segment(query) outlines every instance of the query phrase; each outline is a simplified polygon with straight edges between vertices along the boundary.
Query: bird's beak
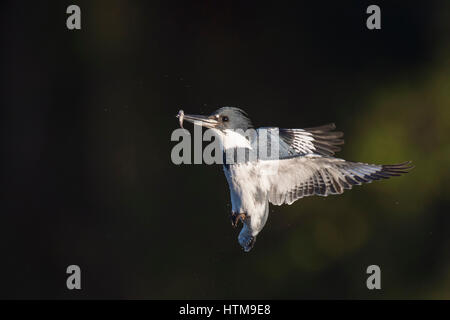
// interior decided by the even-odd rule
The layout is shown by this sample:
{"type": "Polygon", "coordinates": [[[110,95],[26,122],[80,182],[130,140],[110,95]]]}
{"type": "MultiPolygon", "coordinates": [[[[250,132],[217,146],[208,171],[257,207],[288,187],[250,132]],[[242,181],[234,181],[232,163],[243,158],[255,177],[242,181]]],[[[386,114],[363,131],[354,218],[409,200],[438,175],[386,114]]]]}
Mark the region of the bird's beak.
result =
{"type": "Polygon", "coordinates": [[[183,120],[208,128],[214,128],[218,125],[218,121],[214,118],[201,115],[194,115],[186,114],[182,113],[184,114],[179,114],[178,117],[180,120],[180,125],[182,128],[183,120]]]}

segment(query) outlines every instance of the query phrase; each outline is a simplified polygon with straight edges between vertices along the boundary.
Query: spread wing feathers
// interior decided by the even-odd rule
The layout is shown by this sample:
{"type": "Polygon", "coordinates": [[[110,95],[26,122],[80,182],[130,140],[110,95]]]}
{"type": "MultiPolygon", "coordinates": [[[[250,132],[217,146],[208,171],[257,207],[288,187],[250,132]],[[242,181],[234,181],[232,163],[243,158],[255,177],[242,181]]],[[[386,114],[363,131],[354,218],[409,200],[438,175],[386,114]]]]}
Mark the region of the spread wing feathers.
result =
{"type": "Polygon", "coordinates": [[[280,137],[300,155],[315,154],[326,156],[331,156],[336,152],[342,150],[338,146],[344,143],[342,132],[332,131],[336,128],[334,123],[329,124],[317,127],[302,129],[286,129],[280,128],[279,131],[280,137]]]}
{"type": "Polygon", "coordinates": [[[398,176],[409,171],[413,167],[410,161],[399,164],[389,165],[378,165],[362,163],[350,162],[341,159],[324,157],[298,157],[279,161],[277,170],[275,174],[269,176],[269,200],[272,204],[279,205],[284,203],[291,204],[302,197],[314,195],[327,196],[330,194],[339,194],[343,193],[344,189],[351,189],[353,185],[359,185],[363,183],[369,183],[375,180],[386,179],[393,176],[398,176]]]}

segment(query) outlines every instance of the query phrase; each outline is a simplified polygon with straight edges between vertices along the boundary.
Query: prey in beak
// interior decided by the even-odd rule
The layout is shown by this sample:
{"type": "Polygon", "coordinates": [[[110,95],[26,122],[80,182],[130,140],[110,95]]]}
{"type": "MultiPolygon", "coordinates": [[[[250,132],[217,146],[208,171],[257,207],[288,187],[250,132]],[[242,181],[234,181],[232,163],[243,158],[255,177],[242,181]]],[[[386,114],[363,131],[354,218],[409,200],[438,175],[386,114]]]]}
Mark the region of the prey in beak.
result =
{"type": "Polygon", "coordinates": [[[207,128],[216,128],[219,123],[216,117],[210,116],[196,115],[184,114],[184,110],[180,110],[178,113],[177,118],[179,119],[180,127],[183,128],[183,124],[184,120],[207,128]]]}

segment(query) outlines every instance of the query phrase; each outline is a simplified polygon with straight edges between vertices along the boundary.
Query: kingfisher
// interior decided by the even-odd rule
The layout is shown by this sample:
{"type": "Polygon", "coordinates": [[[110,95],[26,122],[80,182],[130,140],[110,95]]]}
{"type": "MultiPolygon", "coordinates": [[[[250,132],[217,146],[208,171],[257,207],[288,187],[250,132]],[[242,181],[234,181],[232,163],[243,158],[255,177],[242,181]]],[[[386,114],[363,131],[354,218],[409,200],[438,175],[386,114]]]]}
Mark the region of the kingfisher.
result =
{"type": "Polygon", "coordinates": [[[414,167],[410,161],[397,164],[381,165],[347,161],[333,156],[344,142],[342,132],[335,131],[335,123],[302,129],[291,129],[271,127],[254,128],[246,112],[238,107],[222,107],[207,116],[186,114],[181,109],[177,115],[181,128],[185,120],[213,131],[223,149],[223,169],[229,188],[232,206],[231,225],[236,228],[241,221],[242,227],[237,240],[246,253],[254,247],[257,236],[266,224],[269,214],[269,203],[279,206],[285,204],[290,205],[297,200],[309,196],[324,196],[340,194],[354,186],[407,173],[414,167]],[[270,157],[261,157],[259,150],[268,148],[270,146],[276,146],[270,157]],[[245,151],[240,154],[245,156],[237,158],[238,151],[245,151]],[[258,156],[252,158],[249,154],[255,154],[258,149],[258,156]],[[260,139],[263,135],[267,139],[260,139]]]}

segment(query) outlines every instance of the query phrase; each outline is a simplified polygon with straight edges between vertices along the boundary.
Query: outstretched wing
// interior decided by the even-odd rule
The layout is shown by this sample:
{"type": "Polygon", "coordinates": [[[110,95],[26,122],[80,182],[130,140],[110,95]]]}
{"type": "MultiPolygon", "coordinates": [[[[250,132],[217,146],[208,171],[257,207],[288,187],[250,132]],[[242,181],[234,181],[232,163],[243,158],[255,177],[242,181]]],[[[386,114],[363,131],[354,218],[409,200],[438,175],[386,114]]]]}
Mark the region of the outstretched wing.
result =
{"type": "Polygon", "coordinates": [[[251,137],[252,150],[270,150],[276,141],[279,154],[278,159],[286,159],[301,156],[312,155],[331,156],[341,148],[338,146],[343,144],[343,132],[331,131],[335,129],[335,124],[330,124],[322,126],[304,129],[290,129],[271,127],[264,127],[257,129],[257,136],[251,137]],[[261,139],[262,136],[267,139],[261,139]]]}
{"type": "Polygon", "coordinates": [[[359,185],[363,183],[371,183],[373,180],[386,179],[393,176],[398,176],[409,171],[413,167],[409,161],[400,164],[388,165],[378,165],[353,162],[349,162],[342,159],[316,156],[308,156],[304,157],[297,157],[278,161],[276,174],[268,175],[269,191],[269,200],[272,204],[279,205],[286,203],[291,204],[302,197],[314,195],[327,196],[330,194],[339,194],[343,193],[344,189],[351,189],[353,185],[359,185]]]}
{"type": "Polygon", "coordinates": [[[299,155],[316,154],[326,156],[331,156],[336,152],[341,150],[339,146],[344,143],[342,132],[333,131],[336,127],[334,123],[323,125],[324,126],[302,129],[286,129],[280,128],[279,131],[280,139],[286,143],[299,155]]]}

